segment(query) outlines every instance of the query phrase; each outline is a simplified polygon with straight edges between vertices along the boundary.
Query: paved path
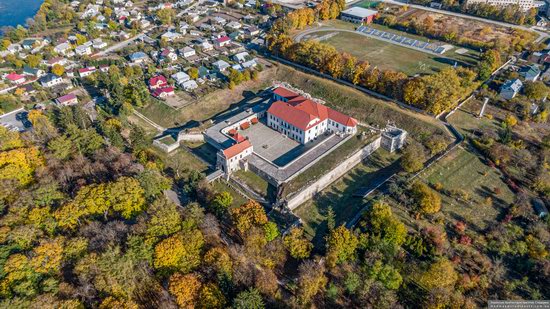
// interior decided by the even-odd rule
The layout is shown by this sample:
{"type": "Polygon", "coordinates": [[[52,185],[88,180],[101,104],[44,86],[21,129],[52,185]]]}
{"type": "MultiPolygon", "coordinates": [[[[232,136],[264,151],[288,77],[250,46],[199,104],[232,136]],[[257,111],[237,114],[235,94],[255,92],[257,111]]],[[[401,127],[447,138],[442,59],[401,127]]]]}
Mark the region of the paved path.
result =
{"type": "Polygon", "coordinates": [[[441,14],[459,17],[467,19],[475,20],[483,22],[511,28],[518,29],[535,32],[540,36],[535,42],[540,42],[549,37],[550,37],[547,33],[537,30],[527,26],[517,25],[499,21],[484,18],[465,14],[444,10],[432,8],[420,5],[415,4],[411,4],[404,2],[392,0],[382,0],[382,2],[390,4],[409,7],[441,14]]]}

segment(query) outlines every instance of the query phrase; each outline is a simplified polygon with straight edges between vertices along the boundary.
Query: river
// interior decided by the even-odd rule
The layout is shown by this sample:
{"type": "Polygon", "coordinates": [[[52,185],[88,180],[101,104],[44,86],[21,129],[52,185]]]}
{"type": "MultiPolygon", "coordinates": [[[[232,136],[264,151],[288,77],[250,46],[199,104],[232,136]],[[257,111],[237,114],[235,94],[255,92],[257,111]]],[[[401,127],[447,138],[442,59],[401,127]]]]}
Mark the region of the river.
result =
{"type": "Polygon", "coordinates": [[[0,0],[0,27],[7,26],[15,26],[19,24],[24,25],[27,19],[31,18],[35,15],[43,1],[44,0],[0,0]]]}

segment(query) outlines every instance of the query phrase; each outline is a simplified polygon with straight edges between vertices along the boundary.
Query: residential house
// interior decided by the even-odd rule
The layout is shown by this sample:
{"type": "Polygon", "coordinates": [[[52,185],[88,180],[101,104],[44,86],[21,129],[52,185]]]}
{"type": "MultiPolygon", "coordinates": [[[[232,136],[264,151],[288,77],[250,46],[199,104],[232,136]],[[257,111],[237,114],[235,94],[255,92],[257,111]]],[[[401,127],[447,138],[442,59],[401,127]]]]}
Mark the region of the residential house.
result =
{"type": "Polygon", "coordinates": [[[63,78],[54,74],[50,73],[47,74],[39,79],[40,84],[44,87],[48,88],[63,83],[63,78]]]}
{"type": "Polygon", "coordinates": [[[273,92],[273,97],[274,101],[267,111],[267,125],[277,131],[302,144],[306,144],[314,140],[319,136],[328,132],[337,132],[347,134],[355,134],[357,131],[357,121],[353,118],[332,109],[314,101],[306,98],[292,91],[282,87],[278,87],[273,92]]]}
{"type": "Polygon", "coordinates": [[[253,59],[242,63],[242,67],[246,69],[251,68],[253,68],[257,66],[257,63],[255,59],[253,59]]]}
{"type": "Polygon", "coordinates": [[[76,95],[72,93],[65,95],[60,97],[55,100],[56,104],[57,104],[61,106],[67,106],[74,105],[78,103],[78,99],[76,95]]]}
{"type": "Polygon", "coordinates": [[[238,29],[242,28],[242,24],[236,21],[232,21],[228,23],[225,26],[231,29],[236,30],[240,30],[238,29]]]}
{"type": "Polygon", "coordinates": [[[248,53],[249,52],[243,52],[236,54],[232,56],[233,60],[239,63],[243,63],[247,61],[247,57],[248,58],[250,57],[248,53]]]}
{"type": "Polygon", "coordinates": [[[30,39],[26,39],[22,42],[21,46],[26,50],[30,50],[34,48],[35,46],[39,44],[39,39],[32,38],[30,39]]]}
{"type": "Polygon", "coordinates": [[[222,72],[223,72],[230,67],[229,63],[223,60],[218,60],[212,64],[216,69],[217,71],[222,72]]]}
{"type": "Polygon", "coordinates": [[[205,41],[200,44],[202,50],[204,51],[208,51],[213,49],[213,45],[207,41],[205,41]]]}
{"type": "Polygon", "coordinates": [[[538,198],[535,198],[531,200],[532,205],[536,215],[540,218],[544,218],[544,217],[548,216],[549,213],[547,208],[544,203],[544,201],[538,198]]]}
{"type": "Polygon", "coordinates": [[[193,80],[188,80],[178,85],[186,91],[190,91],[198,88],[198,84],[193,80]]]}
{"type": "Polygon", "coordinates": [[[4,77],[12,83],[17,85],[22,84],[26,81],[26,77],[23,75],[22,75],[15,73],[11,73],[5,76],[7,77],[4,77]]]}
{"type": "Polygon", "coordinates": [[[220,48],[225,46],[231,43],[231,39],[227,36],[223,36],[215,40],[215,46],[220,48]]]}
{"type": "Polygon", "coordinates": [[[56,57],[47,61],[47,65],[50,67],[52,67],[57,64],[58,65],[65,66],[67,63],[67,59],[66,59],[62,57],[56,57]]]}
{"type": "Polygon", "coordinates": [[[177,59],[178,58],[176,53],[171,49],[166,48],[162,50],[159,56],[159,60],[162,61],[170,60],[171,61],[176,61],[177,59]]]}
{"type": "Polygon", "coordinates": [[[520,76],[521,76],[527,81],[532,81],[532,82],[536,81],[539,77],[541,73],[541,70],[539,69],[537,65],[533,64],[531,65],[522,67],[519,71],[520,76]]]}
{"type": "Polygon", "coordinates": [[[185,82],[189,80],[190,80],[190,76],[184,72],[179,72],[172,75],[171,74],[171,78],[175,80],[177,84],[180,84],[185,82]]]}
{"type": "Polygon", "coordinates": [[[15,43],[8,45],[7,49],[10,53],[15,54],[21,52],[23,48],[22,47],[20,44],[15,43]]]}
{"type": "Polygon", "coordinates": [[[129,55],[129,60],[134,64],[140,64],[148,61],[149,58],[148,57],[146,53],[139,51],[141,52],[136,52],[129,55]]]}
{"type": "Polygon", "coordinates": [[[166,86],[168,87],[159,88],[154,90],[152,93],[153,96],[160,99],[165,99],[166,97],[173,96],[175,95],[174,90],[174,88],[170,86],[166,86]]]}
{"type": "Polygon", "coordinates": [[[502,86],[500,90],[500,96],[505,99],[509,100],[515,97],[520,91],[523,86],[523,83],[518,79],[515,79],[511,80],[507,80],[502,86]]]}
{"type": "Polygon", "coordinates": [[[90,55],[92,54],[92,50],[90,45],[86,44],[82,44],[84,45],[80,45],[75,48],[75,53],[80,56],[85,56],[90,55]]]}
{"type": "Polygon", "coordinates": [[[250,26],[245,29],[245,34],[251,36],[255,36],[259,34],[260,32],[260,30],[255,26],[250,26]]]}
{"type": "Polygon", "coordinates": [[[96,40],[95,38],[92,42],[93,45],[92,45],[94,49],[102,49],[106,47],[107,47],[107,43],[102,40],[103,39],[98,38],[96,40]]]}
{"type": "Polygon", "coordinates": [[[196,55],[196,51],[192,48],[188,46],[187,46],[182,50],[182,54],[184,58],[189,58],[196,55]]]}
{"type": "Polygon", "coordinates": [[[87,68],[82,68],[78,70],[78,73],[80,78],[84,78],[91,75],[96,72],[97,69],[94,67],[85,67],[87,68]]]}
{"type": "Polygon", "coordinates": [[[69,43],[65,42],[64,42],[60,44],[59,44],[54,47],[54,52],[64,55],[68,55],[69,51],[71,50],[71,46],[69,43]]]}
{"type": "Polygon", "coordinates": [[[153,90],[166,87],[168,85],[167,81],[165,77],[161,75],[159,75],[154,77],[149,80],[149,88],[153,90]]]}
{"type": "Polygon", "coordinates": [[[42,69],[35,68],[31,68],[27,66],[25,66],[23,70],[23,74],[25,75],[38,77],[38,78],[46,74],[45,73],[42,69]]]}
{"type": "Polygon", "coordinates": [[[161,38],[166,40],[168,42],[172,42],[181,38],[182,38],[182,34],[175,32],[169,32],[171,31],[167,32],[162,35],[161,34],[161,38]]]}

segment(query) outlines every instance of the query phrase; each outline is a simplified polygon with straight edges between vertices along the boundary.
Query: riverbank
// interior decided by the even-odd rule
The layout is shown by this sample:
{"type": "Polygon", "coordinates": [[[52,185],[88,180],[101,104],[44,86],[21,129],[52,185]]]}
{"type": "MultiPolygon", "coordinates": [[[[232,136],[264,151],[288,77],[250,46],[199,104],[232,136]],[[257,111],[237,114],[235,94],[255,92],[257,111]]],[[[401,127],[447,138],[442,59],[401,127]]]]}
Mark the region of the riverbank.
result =
{"type": "Polygon", "coordinates": [[[25,25],[27,20],[34,17],[44,0],[0,0],[0,27],[10,26],[25,25]]]}

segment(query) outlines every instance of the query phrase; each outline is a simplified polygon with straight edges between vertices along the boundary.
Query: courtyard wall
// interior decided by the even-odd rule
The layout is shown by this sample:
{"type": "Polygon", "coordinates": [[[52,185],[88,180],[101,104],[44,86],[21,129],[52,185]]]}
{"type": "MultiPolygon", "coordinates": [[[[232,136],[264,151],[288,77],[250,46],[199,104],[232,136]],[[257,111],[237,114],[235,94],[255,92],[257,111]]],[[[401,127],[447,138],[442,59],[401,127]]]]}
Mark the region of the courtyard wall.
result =
{"type": "Polygon", "coordinates": [[[286,205],[291,211],[311,198],[316,194],[324,189],[339,178],[345,175],[349,171],[363,160],[369,156],[381,146],[381,137],[378,137],[377,139],[356,152],[332,170],[323,176],[318,180],[309,186],[303,189],[286,201],[286,205]]]}

